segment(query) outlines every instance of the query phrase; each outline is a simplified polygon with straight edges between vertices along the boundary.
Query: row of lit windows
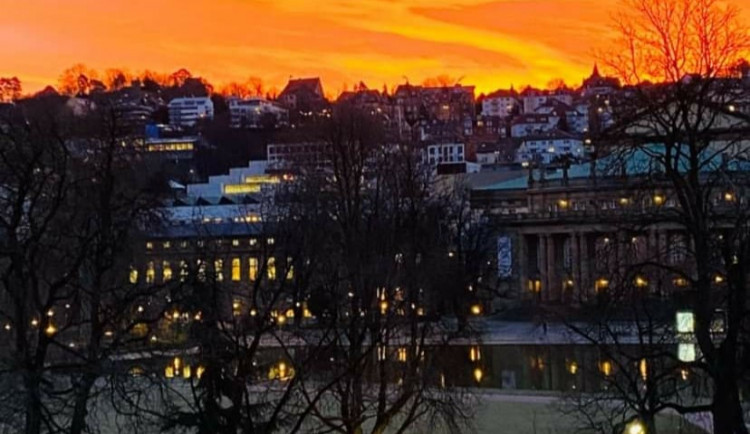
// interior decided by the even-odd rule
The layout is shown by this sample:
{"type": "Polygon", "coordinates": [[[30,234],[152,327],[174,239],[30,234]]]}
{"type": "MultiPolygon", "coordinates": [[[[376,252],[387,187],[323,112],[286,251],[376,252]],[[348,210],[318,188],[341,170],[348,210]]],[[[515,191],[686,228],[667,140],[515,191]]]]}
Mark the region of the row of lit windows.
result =
{"type": "MultiPolygon", "coordinates": [[[[249,257],[247,263],[246,273],[249,281],[255,281],[258,279],[261,265],[258,257],[249,257]]],[[[236,257],[231,259],[230,277],[232,281],[238,282],[242,280],[243,270],[242,262],[241,258],[236,257]]],[[[265,265],[266,277],[270,280],[277,280],[277,262],[275,257],[269,257],[265,265]]],[[[167,282],[173,280],[173,275],[172,262],[163,260],[161,269],[162,275],[162,282],[167,282]]],[[[156,277],[156,269],[154,261],[148,261],[145,272],[145,281],[150,284],[155,283],[156,277]]],[[[214,261],[214,274],[216,281],[224,281],[224,262],[221,258],[214,261]]],[[[178,265],[180,281],[184,281],[189,274],[189,269],[187,261],[181,260],[178,265]]],[[[197,274],[200,279],[205,279],[206,273],[206,261],[196,260],[197,274]]],[[[291,280],[294,276],[294,271],[291,258],[287,258],[286,279],[291,280]]],[[[137,269],[131,268],[129,276],[130,283],[135,284],[139,281],[139,273],[137,269]]]]}
{"type": "Polygon", "coordinates": [[[186,151],[192,151],[194,148],[194,144],[189,142],[181,142],[179,143],[153,144],[149,144],[147,148],[148,152],[163,152],[186,151]]]}
{"type": "MultiPolygon", "coordinates": [[[[243,245],[243,240],[239,239],[232,239],[230,244],[234,247],[239,247],[243,245]]],[[[173,244],[172,241],[163,241],[160,246],[166,250],[171,249],[173,244]]],[[[258,238],[251,238],[246,242],[250,247],[257,246],[259,242],[258,238]]],[[[184,249],[189,248],[189,242],[184,240],[178,243],[179,248],[184,249]]],[[[146,250],[153,250],[155,245],[154,241],[146,241],[146,250]]],[[[217,239],[213,241],[216,246],[220,247],[224,245],[225,240],[221,239],[217,239]]],[[[196,240],[196,246],[201,248],[206,246],[205,240],[196,240]]],[[[271,237],[266,238],[266,245],[275,245],[275,239],[271,237]]]]}

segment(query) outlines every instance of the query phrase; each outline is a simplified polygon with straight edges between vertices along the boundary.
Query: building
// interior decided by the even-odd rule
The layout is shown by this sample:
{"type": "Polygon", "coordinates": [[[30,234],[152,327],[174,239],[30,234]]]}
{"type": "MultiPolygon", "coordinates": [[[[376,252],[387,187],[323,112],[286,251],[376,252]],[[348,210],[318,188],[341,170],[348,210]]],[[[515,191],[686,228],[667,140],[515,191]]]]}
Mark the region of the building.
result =
{"type": "Polygon", "coordinates": [[[478,164],[485,165],[496,165],[509,164],[516,161],[516,154],[521,142],[520,139],[512,139],[506,138],[495,142],[479,144],[476,149],[476,159],[478,164]]]}
{"type": "Polygon", "coordinates": [[[585,158],[585,150],[583,140],[578,136],[558,130],[554,130],[542,135],[527,136],[520,139],[520,145],[516,152],[515,161],[519,163],[535,163],[548,165],[562,156],[566,156],[570,157],[574,160],[581,160],[585,158]]]}
{"type": "Polygon", "coordinates": [[[555,114],[524,113],[512,119],[510,129],[511,137],[515,138],[519,138],[532,135],[538,135],[550,132],[558,128],[560,118],[555,114]]]}
{"type": "Polygon", "coordinates": [[[460,85],[441,87],[428,87],[405,84],[397,87],[393,96],[395,116],[399,125],[399,131],[403,134],[407,132],[414,132],[416,126],[419,140],[435,140],[452,139],[458,136],[466,136],[471,135],[476,113],[474,91],[474,87],[460,85]]]}
{"type": "Polygon", "coordinates": [[[254,97],[246,99],[231,98],[227,101],[230,113],[230,128],[240,128],[255,129],[265,127],[264,123],[270,124],[274,126],[281,126],[288,123],[288,111],[275,103],[259,97],[254,97]]]}
{"type": "Polygon", "coordinates": [[[174,126],[187,127],[191,127],[201,120],[209,120],[214,118],[214,105],[210,98],[206,97],[185,97],[172,99],[168,104],[169,116],[170,124],[174,126]]]}
{"type": "Polygon", "coordinates": [[[560,89],[552,91],[542,90],[529,87],[523,90],[519,95],[522,108],[522,112],[527,114],[536,112],[539,107],[551,100],[555,100],[570,105],[573,103],[573,93],[565,89],[560,89]]]}
{"type": "MultiPolygon", "coordinates": [[[[492,217],[500,228],[498,258],[504,258],[503,267],[498,268],[498,277],[507,282],[518,297],[553,303],[576,303],[603,294],[616,285],[633,285],[663,296],[679,290],[687,283],[677,275],[624,274],[628,264],[654,260],[679,270],[689,267],[686,238],[681,226],[665,216],[673,215],[678,204],[668,181],[659,181],[653,174],[653,154],[663,152],[663,147],[654,145],[643,149],[621,149],[598,161],[549,169],[528,169],[515,177],[473,189],[471,199],[473,208],[490,210],[492,217]]],[[[724,208],[731,217],[737,197],[718,186],[709,200],[719,213],[724,208]]],[[[748,170],[742,162],[736,164],[726,163],[726,170],[748,170]]],[[[717,164],[728,159],[706,152],[717,164]]]]}
{"type": "Polygon", "coordinates": [[[269,166],[266,161],[252,161],[245,167],[231,168],[228,174],[223,175],[211,176],[206,183],[193,184],[187,185],[187,196],[195,198],[219,198],[223,197],[232,198],[238,196],[260,194],[266,191],[270,187],[276,186],[285,179],[289,179],[289,176],[268,173],[269,166]]]}
{"type": "Polygon", "coordinates": [[[459,163],[465,163],[465,145],[462,143],[440,143],[438,144],[431,144],[426,146],[426,162],[431,166],[438,166],[442,164],[459,163]]]}
{"type": "Polygon", "coordinates": [[[620,89],[620,83],[617,78],[609,77],[605,77],[600,74],[597,65],[594,65],[592,73],[589,77],[583,80],[581,91],[581,96],[586,97],[592,97],[605,95],[609,95],[620,89]]]}
{"type": "Polygon", "coordinates": [[[298,121],[304,117],[314,114],[327,107],[328,102],[325,98],[321,80],[317,78],[290,79],[286,86],[279,95],[277,100],[281,106],[288,110],[292,121],[298,121]]]}
{"type": "Polygon", "coordinates": [[[505,117],[512,115],[520,106],[518,93],[512,88],[508,90],[501,89],[491,93],[482,99],[482,110],[481,114],[484,116],[505,117]]]}

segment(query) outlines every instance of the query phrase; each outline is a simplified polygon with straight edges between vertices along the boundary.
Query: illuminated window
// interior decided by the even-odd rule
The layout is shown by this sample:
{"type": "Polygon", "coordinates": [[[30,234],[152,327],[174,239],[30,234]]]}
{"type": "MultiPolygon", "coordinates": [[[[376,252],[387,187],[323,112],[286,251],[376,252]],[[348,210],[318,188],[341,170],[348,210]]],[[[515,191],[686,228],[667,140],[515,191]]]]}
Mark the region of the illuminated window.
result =
{"type": "Polygon", "coordinates": [[[646,278],[641,276],[637,276],[634,280],[634,285],[639,288],[643,288],[647,287],[649,283],[647,279],[646,278]]]}
{"type": "Polygon", "coordinates": [[[233,316],[237,316],[241,315],[242,309],[242,304],[240,300],[239,299],[235,299],[232,304],[233,316]]]}
{"type": "Polygon", "coordinates": [[[694,314],[691,312],[677,312],[676,317],[676,327],[678,333],[694,333],[694,314]]]}
{"type": "Polygon", "coordinates": [[[261,186],[258,184],[230,184],[224,186],[224,193],[229,195],[234,194],[246,194],[259,193],[261,190],[261,186]]]}
{"type": "Polygon", "coordinates": [[[163,271],[162,269],[163,277],[163,282],[167,282],[171,280],[172,278],[172,270],[169,262],[164,260],[163,265],[163,271]]]}
{"type": "Polygon", "coordinates": [[[180,244],[180,248],[184,249],[188,247],[188,242],[186,241],[181,241],[180,244]]]}
{"type": "Polygon", "coordinates": [[[219,259],[218,259],[214,261],[215,280],[220,282],[223,281],[224,277],[223,272],[223,260],[219,259]]]}
{"type": "Polygon", "coordinates": [[[569,208],[570,204],[570,201],[565,199],[560,199],[559,201],[558,199],[558,204],[559,208],[564,209],[565,209],[569,208]]]}
{"type": "Polygon", "coordinates": [[[252,246],[258,245],[257,244],[257,239],[255,238],[251,238],[249,241],[249,245],[252,246]]]}
{"type": "Polygon", "coordinates": [[[155,279],[155,271],[154,262],[150,261],[148,264],[146,272],[146,282],[149,283],[153,283],[155,279]]]}
{"type": "Polygon", "coordinates": [[[274,245],[275,243],[275,239],[271,237],[270,236],[267,240],[267,244],[270,245],[274,245]]]}
{"type": "Polygon", "coordinates": [[[663,195],[659,194],[655,194],[652,199],[653,204],[657,206],[660,206],[664,204],[666,199],[665,198],[663,195]]]}
{"type": "Polygon", "coordinates": [[[275,280],[276,278],[276,261],[274,257],[269,257],[267,263],[267,276],[269,280],[275,280]]]}
{"type": "Polygon", "coordinates": [[[235,247],[239,246],[239,242],[240,243],[238,239],[233,239],[232,241],[232,245],[235,247]]]}
{"type": "Polygon", "coordinates": [[[204,262],[200,259],[196,261],[197,265],[197,271],[198,279],[201,281],[205,281],[206,277],[206,267],[205,262],[204,262]]]}
{"type": "Polygon", "coordinates": [[[164,249],[168,249],[172,246],[171,245],[170,241],[164,241],[163,243],[163,247],[164,249]]]}
{"type": "Polygon", "coordinates": [[[696,359],[696,349],[695,344],[689,343],[680,343],[678,346],[678,359],[683,362],[694,362],[696,359]]]}
{"type": "Polygon", "coordinates": [[[601,278],[595,282],[595,291],[598,292],[604,291],[608,289],[609,287],[609,282],[607,279],[601,278]]]}
{"type": "Polygon", "coordinates": [[[130,269],[129,276],[129,282],[132,284],[136,284],[138,280],[138,270],[135,268],[131,267],[130,269]]]}
{"type": "Polygon", "coordinates": [[[240,258],[233,258],[232,261],[231,275],[232,281],[240,281],[241,279],[241,262],[240,258]]]}
{"type": "Polygon", "coordinates": [[[542,284],[540,279],[532,279],[528,281],[528,288],[530,292],[536,293],[540,293],[541,291],[541,286],[542,284]]]}
{"type": "Polygon", "coordinates": [[[604,376],[610,376],[612,372],[612,363],[609,361],[602,361],[599,366],[600,370],[604,376]]]}
{"type": "Polygon", "coordinates": [[[250,258],[249,259],[249,277],[250,281],[253,281],[257,280],[259,268],[259,263],[258,258],[252,257],[250,258]]]}
{"type": "Polygon", "coordinates": [[[622,206],[626,206],[630,204],[630,199],[626,197],[621,197],[619,200],[619,204],[622,206]]]}
{"type": "Polygon", "coordinates": [[[407,360],[407,349],[404,347],[399,347],[397,353],[398,361],[402,362],[406,362],[407,360]]]}
{"type": "Polygon", "coordinates": [[[183,282],[185,281],[189,273],[187,263],[187,262],[183,260],[181,261],[180,262],[180,281],[183,282]]]}
{"type": "Polygon", "coordinates": [[[152,250],[153,248],[153,243],[151,242],[146,242],[146,249],[148,250],[152,250]]]}
{"type": "Polygon", "coordinates": [[[294,277],[294,271],[293,260],[290,256],[287,259],[287,268],[286,279],[291,281],[294,277]]]}

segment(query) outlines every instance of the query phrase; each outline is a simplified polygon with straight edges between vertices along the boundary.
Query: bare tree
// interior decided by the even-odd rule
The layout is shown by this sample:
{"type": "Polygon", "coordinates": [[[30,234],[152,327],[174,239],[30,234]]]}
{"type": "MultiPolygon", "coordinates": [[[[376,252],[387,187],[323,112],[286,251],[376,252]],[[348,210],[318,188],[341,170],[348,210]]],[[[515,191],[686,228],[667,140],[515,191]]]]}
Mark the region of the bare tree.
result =
{"type": "MultiPolygon", "coordinates": [[[[688,260],[684,268],[676,267],[663,259],[651,261],[636,260],[628,264],[640,267],[640,273],[662,276],[671,284],[659,290],[682,296],[695,317],[694,332],[700,355],[694,366],[711,379],[711,404],[677,408],[683,413],[711,408],[715,432],[746,433],[740,398],[740,386],[746,375],[743,362],[747,335],[748,301],[745,260],[748,249],[744,162],[747,158],[744,138],[748,130],[748,118],[744,110],[748,89],[743,81],[730,76],[732,66],[736,65],[748,47],[747,31],[739,21],[737,9],[712,0],[693,2],[674,0],[661,2],[637,0],[626,2],[615,26],[619,36],[615,43],[618,50],[604,59],[624,81],[635,84],[613,100],[615,123],[597,138],[602,155],[609,154],[633,188],[650,197],[646,210],[635,214],[642,228],[667,226],[684,238],[688,260]],[[724,316],[722,332],[716,333],[716,323],[724,316]]],[[[648,288],[654,289],[655,278],[641,277],[648,288]]],[[[659,333],[670,333],[662,319],[659,333]]]]}

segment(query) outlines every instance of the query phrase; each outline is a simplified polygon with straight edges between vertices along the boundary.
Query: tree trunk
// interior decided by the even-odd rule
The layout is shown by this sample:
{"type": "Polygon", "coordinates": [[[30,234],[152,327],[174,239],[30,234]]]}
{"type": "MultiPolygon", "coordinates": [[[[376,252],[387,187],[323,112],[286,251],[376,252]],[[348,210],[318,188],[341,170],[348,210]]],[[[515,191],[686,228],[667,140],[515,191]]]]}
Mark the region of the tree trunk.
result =
{"type": "Polygon", "coordinates": [[[716,434],[748,434],[748,430],[745,425],[741,403],[739,397],[739,392],[737,383],[737,379],[730,370],[726,370],[715,378],[715,388],[713,410],[713,432],[716,434]]]}
{"type": "Polygon", "coordinates": [[[40,383],[39,378],[35,372],[26,373],[25,383],[26,393],[25,431],[24,429],[24,434],[39,434],[41,431],[41,420],[42,414],[41,410],[40,389],[39,391],[40,383]]]}
{"type": "Polygon", "coordinates": [[[75,398],[74,411],[71,419],[70,434],[82,434],[86,427],[86,420],[88,412],[88,406],[90,391],[94,384],[96,377],[92,374],[86,372],[80,382],[75,388],[75,398]]]}

